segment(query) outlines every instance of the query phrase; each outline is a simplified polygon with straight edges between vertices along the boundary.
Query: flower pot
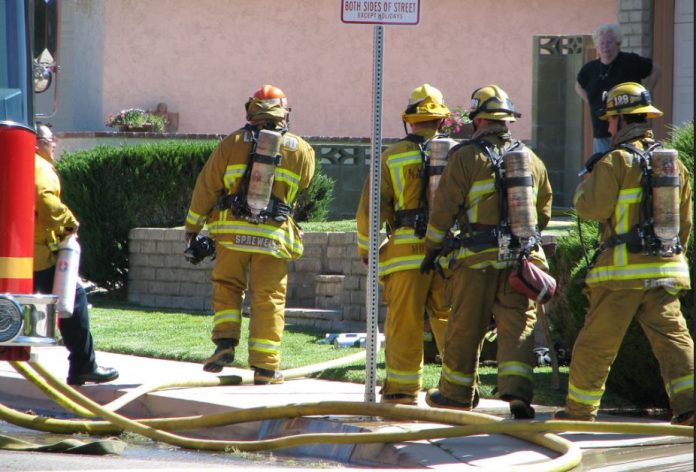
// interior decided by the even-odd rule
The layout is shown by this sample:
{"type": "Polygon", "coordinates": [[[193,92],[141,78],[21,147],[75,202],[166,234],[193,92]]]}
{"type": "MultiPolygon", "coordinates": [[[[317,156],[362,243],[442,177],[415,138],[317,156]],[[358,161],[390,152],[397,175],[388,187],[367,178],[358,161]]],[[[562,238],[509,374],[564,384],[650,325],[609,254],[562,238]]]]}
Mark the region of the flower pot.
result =
{"type": "Polygon", "coordinates": [[[118,130],[121,132],[152,132],[154,128],[154,125],[147,123],[139,126],[123,125],[118,126],[118,130]]]}

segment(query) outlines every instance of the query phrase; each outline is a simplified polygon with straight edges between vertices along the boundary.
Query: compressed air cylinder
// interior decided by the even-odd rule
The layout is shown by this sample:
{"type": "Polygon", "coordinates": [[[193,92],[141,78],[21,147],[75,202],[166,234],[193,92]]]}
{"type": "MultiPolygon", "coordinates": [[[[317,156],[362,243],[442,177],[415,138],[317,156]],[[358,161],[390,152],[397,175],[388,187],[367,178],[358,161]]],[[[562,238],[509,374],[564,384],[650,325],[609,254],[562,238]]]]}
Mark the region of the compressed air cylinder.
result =
{"type": "Polygon", "coordinates": [[[270,130],[261,130],[257,139],[256,155],[253,160],[252,165],[247,193],[247,203],[252,214],[252,219],[256,219],[262,211],[266,209],[270,201],[274,178],[276,163],[276,158],[280,152],[280,148],[283,138],[282,134],[278,132],[270,130]]]}
{"type": "Polygon", "coordinates": [[[430,209],[434,208],[434,198],[441,176],[446,164],[449,150],[458,143],[454,140],[449,138],[435,138],[428,143],[427,148],[429,155],[428,174],[429,178],[427,195],[428,205],[430,209]]]}
{"type": "Polygon", "coordinates": [[[59,318],[69,318],[73,315],[75,296],[78,281],[78,277],[81,249],[77,239],[77,235],[73,233],[64,238],[59,245],[58,254],[54,278],[53,290],[53,294],[57,296],[56,309],[59,318]]]}
{"type": "Polygon", "coordinates": [[[677,164],[677,151],[669,149],[657,149],[652,152],[651,162],[652,166],[652,205],[655,235],[661,243],[661,255],[669,257],[673,254],[678,242],[680,226],[679,211],[680,200],[679,195],[679,174],[677,164]]]}
{"type": "Polygon", "coordinates": [[[537,215],[534,203],[531,173],[531,158],[524,149],[508,152],[503,157],[507,190],[508,215],[510,220],[512,234],[520,238],[528,239],[535,236],[537,232],[537,215]]]}

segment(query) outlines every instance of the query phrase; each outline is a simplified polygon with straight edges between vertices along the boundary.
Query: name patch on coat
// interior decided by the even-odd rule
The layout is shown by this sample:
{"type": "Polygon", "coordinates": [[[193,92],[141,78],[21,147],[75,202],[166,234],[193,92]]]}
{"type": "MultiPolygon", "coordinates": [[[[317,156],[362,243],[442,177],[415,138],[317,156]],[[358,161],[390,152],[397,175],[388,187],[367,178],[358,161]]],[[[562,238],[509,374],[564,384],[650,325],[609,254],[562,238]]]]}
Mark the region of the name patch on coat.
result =
{"type": "Polygon", "coordinates": [[[284,147],[294,151],[298,148],[298,140],[294,137],[288,136],[284,136],[284,140],[283,145],[284,147]]]}
{"type": "Polygon", "coordinates": [[[276,242],[271,239],[263,237],[246,235],[240,235],[238,234],[234,236],[234,243],[239,246],[253,247],[274,249],[276,246],[276,242]]]}

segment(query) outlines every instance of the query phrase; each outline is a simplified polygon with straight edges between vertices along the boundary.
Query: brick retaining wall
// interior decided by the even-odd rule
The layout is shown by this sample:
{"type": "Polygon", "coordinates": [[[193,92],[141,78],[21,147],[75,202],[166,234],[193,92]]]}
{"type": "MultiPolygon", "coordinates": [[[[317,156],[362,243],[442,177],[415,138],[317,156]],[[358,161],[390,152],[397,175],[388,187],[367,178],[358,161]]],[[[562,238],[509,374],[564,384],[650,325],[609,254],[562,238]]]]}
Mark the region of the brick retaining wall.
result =
{"type": "MultiPolygon", "coordinates": [[[[365,303],[366,271],[356,256],[356,232],[344,233],[305,233],[303,238],[305,247],[304,256],[298,260],[289,262],[288,291],[286,321],[329,331],[365,331],[366,310],[365,303]]],[[[128,301],[147,307],[180,309],[190,311],[211,312],[211,292],[210,273],[214,263],[208,260],[194,266],[188,263],[183,256],[184,244],[184,229],[136,228],[129,233],[130,262],[129,267],[128,301]]],[[[380,325],[384,318],[386,309],[383,305],[380,309],[380,325]]]]}

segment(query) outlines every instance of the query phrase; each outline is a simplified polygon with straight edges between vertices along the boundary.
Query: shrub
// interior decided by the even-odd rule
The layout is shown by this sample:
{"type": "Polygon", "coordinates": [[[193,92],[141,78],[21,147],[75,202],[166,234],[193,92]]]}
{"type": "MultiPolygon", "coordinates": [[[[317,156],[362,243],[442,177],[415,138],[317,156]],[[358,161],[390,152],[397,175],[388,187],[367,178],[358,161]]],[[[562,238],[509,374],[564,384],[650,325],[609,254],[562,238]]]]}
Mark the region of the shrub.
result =
{"type": "Polygon", "coordinates": [[[297,199],[294,213],[296,221],[300,222],[305,221],[314,221],[312,222],[326,221],[329,205],[332,201],[334,185],[334,180],[321,172],[320,168],[317,164],[317,169],[310,185],[305,191],[300,193],[297,199]]]}
{"type": "MultiPolygon", "coordinates": [[[[91,150],[65,154],[56,164],[63,184],[63,199],[81,221],[80,236],[82,247],[81,273],[90,280],[107,289],[123,288],[127,280],[128,256],[128,232],[135,227],[173,227],[183,225],[197,176],[218,142],[217,141],[171,141],[127,147],[109,147],[101,146],[91,150]]],[[[333,189],[333,182],[318,171],[307,192],[312,198],[300,196],[297,211],[299,217],[319,220],[324,217],[333,189]]]]}
{"type": "Polygon", "coordinates": [[[577,218],[573,213],[574,224],[569,230],[568,235],[558,238],[556,252],[549,260],[550,272],[556,280],[558,285],[558,295],[551,300],[547,306],[548,315],[557,337],[556,342],[560,342],[569,352],[583,324],[587,303],[586,297],[583,293],[583,278],[588,260],[592,257],[598,236],[598,225],[594,222],[580,219],[579,226],[577,218]]]}
{"type": "Polygon", "coordinates": [[[187,211],[195,179],[216,143],[210,142],[168,142],[156,145],[148,144],[129,147],[98,147],[92,150],[66,154],[56,163],[63,182],[63,196],[66,203],[74,212],[81,223],[80,238],[83,247],[81,269],[84,276],[101,286],[111,289],[123,287],[127,278],[128,256],[128,232],[135,227],[172,227],[182,224],[187,211]]]}

